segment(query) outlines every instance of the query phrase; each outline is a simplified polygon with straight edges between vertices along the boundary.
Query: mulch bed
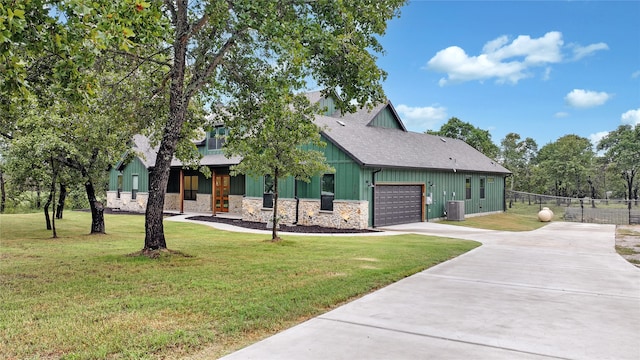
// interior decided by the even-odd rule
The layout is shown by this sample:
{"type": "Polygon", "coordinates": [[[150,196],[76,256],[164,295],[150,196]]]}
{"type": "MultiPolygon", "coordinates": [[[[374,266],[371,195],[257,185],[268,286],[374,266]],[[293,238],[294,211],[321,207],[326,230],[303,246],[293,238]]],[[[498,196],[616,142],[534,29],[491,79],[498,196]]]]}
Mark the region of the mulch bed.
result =
{"type": "MultiPolygon", "coordinates": [[[[304,233],[362,233],[377,232],[376,230],[364,229],[344,229],[330,228],[318,226],[308,226],[298,225],[296,226],[280,225],[279,230],[281,232],[304,233]]],[[[186,219],[193,220],[223,223],[246,228],[262,230],[270,230],[270,228],[266,228],[266,224],[259,222],[245,221],[238,219],[234,219],[210,216],[193,216],[186,219]]]]}

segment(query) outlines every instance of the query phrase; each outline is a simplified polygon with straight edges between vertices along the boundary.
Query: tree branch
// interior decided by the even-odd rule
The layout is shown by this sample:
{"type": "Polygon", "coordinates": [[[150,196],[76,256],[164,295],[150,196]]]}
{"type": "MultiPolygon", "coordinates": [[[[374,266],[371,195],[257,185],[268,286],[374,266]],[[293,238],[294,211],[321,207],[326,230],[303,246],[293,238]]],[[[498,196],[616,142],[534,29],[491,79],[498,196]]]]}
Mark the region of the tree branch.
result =
{"type": "Polygon", "coordinates": [[[167,7],[171,15],[171,21],[174,26],[177,24],[177,15],[176,10],[171,0],[164,0],[164,3],[167,7]]]}
{"type": "Polygon", "coordinates": [[[217,67],[217,66],[221,64],[225,55],[234,44],[238,37],[244,33],[248,29],[244,28],[233,33],[229,38],[219,50],[213,57],[213,58],[203,72],[194,74],[187,87],[186,97],[190,97],[202,87],[206,83],[207,79],[217,67]]]}
{"type": "Polygon", "coordinates": [[[169,46],[168,48],[164,48],[146,57],[140,56],[133,53],[123,51],[119,50],[108,50],[106,51],[114,54],[126,56],[131,58],[135,60],[140,60],[141,64],[145,62],[148,62],[164,66],[170,67],[173,65],[169,62],[166,62],[153,59],[153,57],[171,49],[169,46]]]}

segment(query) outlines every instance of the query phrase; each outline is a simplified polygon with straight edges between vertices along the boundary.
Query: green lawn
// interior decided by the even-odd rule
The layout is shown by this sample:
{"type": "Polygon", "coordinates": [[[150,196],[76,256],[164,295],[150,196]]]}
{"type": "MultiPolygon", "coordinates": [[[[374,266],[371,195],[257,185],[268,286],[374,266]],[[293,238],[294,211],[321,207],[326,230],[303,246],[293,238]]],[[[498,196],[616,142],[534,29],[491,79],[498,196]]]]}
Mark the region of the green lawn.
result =
{"type": "MultiPolygon", "coordinates": [[[[525,203],[513,203],[511,208],[508,208],[506,212],[480,216],[472,217],[468,217],[463,221],[441,221],[441,223],[446,224],[463,226],[493,230],[510,231],[531,231],[547,225],[549,223],[540,222],[537,217],[540,208],[538,204],[532,205],[525,203]]],[[[550,208],[554,213],[553,221],[563,221],[562,217],[564,213],[564,208],[550,205],[542,205],[550,208]]]]}
{"type": "Polygon", "coordinates": [[[342,303],[465,252],[480,244],[473,242],[415,235],[347,237],[306,237],[283,235],[284,241],[277,243],[266,241],[270,236],[224,232],[200,225],[165,222],[168,246],[179,253],[153,259],[129,255],[143,248],[144,216],[106,215],[107,235],[89,236],[90,214],[78,212],[65,212],[65,219],[57,222],[60,239],[50,239],[42,214],[0,215],[0,359],[105,359],[177,358],[210,347],[210,356],[219,356],[333,308],[342,303]]]}

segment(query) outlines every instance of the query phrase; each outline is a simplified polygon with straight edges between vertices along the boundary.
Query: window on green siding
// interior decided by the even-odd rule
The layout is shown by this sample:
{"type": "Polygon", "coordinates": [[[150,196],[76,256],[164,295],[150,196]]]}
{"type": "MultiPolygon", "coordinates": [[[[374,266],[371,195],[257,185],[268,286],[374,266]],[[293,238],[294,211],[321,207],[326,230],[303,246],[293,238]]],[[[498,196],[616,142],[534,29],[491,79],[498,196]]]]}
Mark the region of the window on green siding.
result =
{"type": "Polygon", "coordinates": [[[488,179],[488,183],[494,183],[494,177],[489,177],[488,179]]]}
{"type": "Polygon", "coordinates": [[[139,183],[139,179],[138,175],[132,175],[132,191],[131,198],[132,200],[137,198],[137,195],[139,183]]]}
{"type": "Polygon", "coordinates": [[[121,193],[123,189],[123,176],[122,174],[118,174],[117,177],[117,197],[118,199],[121,197],[121,193]]]}
{"type": "Polygon", "coordinates": [[[482,177],[480,179],[480,184],[479,188],[480,192],[480,199],[485,199],[485,179],[486,178],[482,177]]]}
{"type": "Polygon", "coordinates": [[[197,175],[194,175],[190,176],[184,176],[184,200],[196,200],[197,198],[198,182],[198,177],[197,175]]]}
{"type": "Polygon", "coordinates": [[[321,179],[321,210],[333,211],[333,204],[335,188],[335,174],[324,174],[321,179]]]}
{"type": "Polygon", "coordinates": [[[274,183],[273,178],[269,175],[265,175],[264,178],[264,183],[263,204],[263,208],[273,208],[273,197],[274,183]]]}
{"type": "Polygon", "coordinates": [[[466,177],[465,182],[465,199],[471,199],[471,177],[466,177]]]}
{"type": "Polygon", "coordinates": [[[217,126],[210,132],[207,147],[209,150],[213,150],[222,149],[223,146],[226,140],[227,130],[221,126],[217,126]]]}

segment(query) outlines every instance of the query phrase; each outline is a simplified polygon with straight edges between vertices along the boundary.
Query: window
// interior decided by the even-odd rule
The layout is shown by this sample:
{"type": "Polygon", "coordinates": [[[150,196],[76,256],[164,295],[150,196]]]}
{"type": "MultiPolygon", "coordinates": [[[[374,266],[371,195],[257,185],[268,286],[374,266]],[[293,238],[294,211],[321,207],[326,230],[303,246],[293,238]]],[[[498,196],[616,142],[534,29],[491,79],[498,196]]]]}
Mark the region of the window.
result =
{"type": "Polygon", "coordinates": [[[118,174],[117,177],[117,197],[118,199],[121,198],[121,193],[123,189],[123,176],[122,174],[118,174]]]}
{"type": "Polygon", "coordinates": [[[227,131],[223,126],[217,126],[210,132],[208,141],[207,146],[209,150],[215,150],[222,149],[226,139],[227,131]]]}
{"type": "Polygon", "coordinates": [[[482,177],[480,179],[480,184],[479,188],[480,192],[480,199],[485,199],[485,179],[486,178],[482,177]]]}
{"type": "Polygon", "coordinates": [[[131,198],[132,200],[136,199],[138,190],[138,186],[139,180],[138,175],[132,175],[132,189],[131,198]]]}
{"type": "Polygon", "coordinates": [[[465,199],[471,199],[471,177],[466,177],[465,182],[465,199]]]}
{"type": "Polygon", "coordinates": [[[191,175],[187,176],[184,176],[184,200],[196,200],[197,193],[198,189],[198,176],[196,175],[191,175]]]}
{"type": "Polygon", "coordinates": [[[263,204],[263,208],[273,208],[273,197],[274,183],[273,178],[269,175],[265,175],[264,178],[264,183],[263,204]]]}
{"type": "Polygon", "coordinates": [[[333,202],[335,194],[334,195],[335,187],[335,174],[324,174],[321,179],[321,210],[333,211],[333,202]]]}

